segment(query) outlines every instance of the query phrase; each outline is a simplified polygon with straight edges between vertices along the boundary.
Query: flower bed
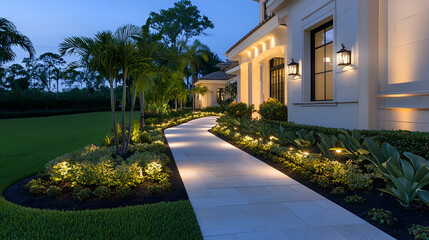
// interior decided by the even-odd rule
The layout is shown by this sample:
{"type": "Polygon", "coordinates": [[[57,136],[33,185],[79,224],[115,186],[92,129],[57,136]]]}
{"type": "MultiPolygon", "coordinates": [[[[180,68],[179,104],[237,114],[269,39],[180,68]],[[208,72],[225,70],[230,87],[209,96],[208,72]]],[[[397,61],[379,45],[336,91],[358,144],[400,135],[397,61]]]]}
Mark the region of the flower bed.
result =
{"type": "Polygon", "coordinates": [[[427,161],[422,158],[412,154],[405,153],[405,159],[392,147],[386,143],[381,144],[354,132],[349,134],[344,132],[335,135],[324,135],[318,136],[315,132],[298,129],[293,133],[278,125],[274,126],[263,121],[255,121],[225,117],[218,118],[218,124],[212,130],[215,134],[230,141],[234,144],[280,170],[339,204],[392,235],[400,239],[409,238],[409,232],[417,236],[421,236],[421,229],[429,225],[429,207],[425,206],[423,197],[419,198],[419,193],[424,192],[426,180],[421,178],[427,174],[425,168],[427,161]],[[392,219],[398,218],[398,221],[387,221],[393,225],[386,225],[387,220],[377,217],[375,221],[373,216],[381,216],[385,209],[391,212],[392,219]],[[400,189],[400,183],[408,184],[407,181],[418,181],[413,189],[409,188],[400,189]],[[414,223],[420,226],[417,231],[412,231],[414,223]],[[381,189],[390,194],[383,194],[378,190],[381,189]],[[387,160],[392,157],[402,160],[387,160]]]}
{"type": "Polygon", "coordinates": [[[79,209],[108,208],[120,206],[187,199],[186,193],[175,163],[171,161],[173,157],[163,135],[163,129],[192,120],[192,119],[220,114],[208,112],[198,112],[196,113],[187,113],[180,117],[175,117],[159,122],[153,122],[142,130],[138,129],[138,123],[132,130],[131,139],[128,156],[124,158],[115,154],[114,142],[110,133],[105,137],[101,145],[90,145],[80,150],[57,157],[46,164],[44,172],[34,177],[19,182],[8,189],[5,194],[6,198],[11,201],[28,207],[59,209],[79,209]]]}

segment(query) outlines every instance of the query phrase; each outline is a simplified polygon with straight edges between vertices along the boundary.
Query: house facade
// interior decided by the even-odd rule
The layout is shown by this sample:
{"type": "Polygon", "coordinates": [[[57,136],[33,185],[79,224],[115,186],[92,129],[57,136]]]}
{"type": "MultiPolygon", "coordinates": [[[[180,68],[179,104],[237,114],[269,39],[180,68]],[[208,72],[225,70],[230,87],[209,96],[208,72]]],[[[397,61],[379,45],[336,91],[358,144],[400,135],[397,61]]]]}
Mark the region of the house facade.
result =
{"type": "Polygon", "coordinates": [[[206,75],[199,78],[194,84],[196,86],[203,86],[207,87],[208,91],[206,94],[202,95],[197,94],[196,99],[196,108],[204,108],[208,107],[219,106],[217,99],[219,98],[223,100],[224,96],[225,87],[230,83],[237,82],[238,78],[237,76],[239,73],[239,66],[238,62],[234,61],[226,61],[216,65],[221,70],[206,75]]]}
{"type": "Polygon", "coordinates": [[[258,0],[260,23],[226,52],[225,56],[232,61],[237,61],[239,65],[236,71],[238,87],[238,101],[254,104],[257,110],[260,104],[271,96],[287,104],[289,120],[297,123],[354,129],[405,129],[419,131],[429,131],[429,27],[429,0],[258,0]],[[296,61],[297,72],[288,71],[288,65],[296,61]]]}

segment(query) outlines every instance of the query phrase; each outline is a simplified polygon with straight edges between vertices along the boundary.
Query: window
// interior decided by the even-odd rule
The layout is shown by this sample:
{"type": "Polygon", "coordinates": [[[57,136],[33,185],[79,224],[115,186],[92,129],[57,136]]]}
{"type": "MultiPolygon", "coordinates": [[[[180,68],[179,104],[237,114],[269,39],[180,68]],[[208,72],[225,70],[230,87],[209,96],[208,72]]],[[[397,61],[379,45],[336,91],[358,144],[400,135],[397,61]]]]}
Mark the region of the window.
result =
{"type": "Polygon", "coordinates": [[[311,78],[311,101],[329,101],[333,100],[333,31],[333,22],[331,21],[316,29],[311,32],[311,78]]]}
{"type": "Polygon", "coordinates": [[[217,99],[220,99],[222,102],[224,99],[224,88],[218,88],[217,91],[217,99]]]}
{"type": "Polygon", "coordinates": [[[285,101],[285,95],[284,91],[285,87],[285,76],[284,59],[282,58],[274,58],[270,60],[270,97],[273,98],[277,99],[282,103],[286,102],[285,101]]]}

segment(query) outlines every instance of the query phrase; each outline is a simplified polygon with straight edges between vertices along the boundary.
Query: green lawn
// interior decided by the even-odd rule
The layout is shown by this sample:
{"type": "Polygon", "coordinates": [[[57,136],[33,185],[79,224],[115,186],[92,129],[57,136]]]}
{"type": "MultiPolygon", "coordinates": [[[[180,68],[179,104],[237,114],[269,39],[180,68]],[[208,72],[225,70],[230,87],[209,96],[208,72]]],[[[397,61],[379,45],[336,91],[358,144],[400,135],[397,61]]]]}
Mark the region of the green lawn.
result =
{"type": "MultiPolygon", "coordinates": [[[[201,233],[189,200],[172,203],[163,203],[144,206],[129,207],[110,210],[91,210],[78,212],[68,211],[43,210],[24,208],[6,201],[3,197],[0,197],[0,239],[202,239],[201,233]]],[[[107,112],[90,113],[36,118],[14,119],[0,120],[0,190],[2,194],[9,185],[23,178],[42,171],[46,162],[62,154],[76,150],[92,143],[99,143],[111,127],[111,114],[107,112]]]]}

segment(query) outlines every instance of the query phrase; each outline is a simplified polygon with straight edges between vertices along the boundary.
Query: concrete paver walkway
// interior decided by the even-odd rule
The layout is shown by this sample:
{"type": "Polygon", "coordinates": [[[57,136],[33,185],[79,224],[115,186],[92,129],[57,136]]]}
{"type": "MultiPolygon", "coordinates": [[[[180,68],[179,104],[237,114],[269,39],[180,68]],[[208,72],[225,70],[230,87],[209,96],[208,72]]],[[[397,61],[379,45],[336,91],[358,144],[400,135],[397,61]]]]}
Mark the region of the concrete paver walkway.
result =
{"type": "Polygon", "coordinates": [[[284,240],[293,239],[327,239],[331,240],[352,239],[393,239],[393,238],[346,210],[268,165],[206,131],[215,125],[215,117],[208,117],[195,120],[166,130],[165,133],[201,228],[204,238],[208,240],[217,239],[243,239],[247,240],[278,239],[284,240]]]}

